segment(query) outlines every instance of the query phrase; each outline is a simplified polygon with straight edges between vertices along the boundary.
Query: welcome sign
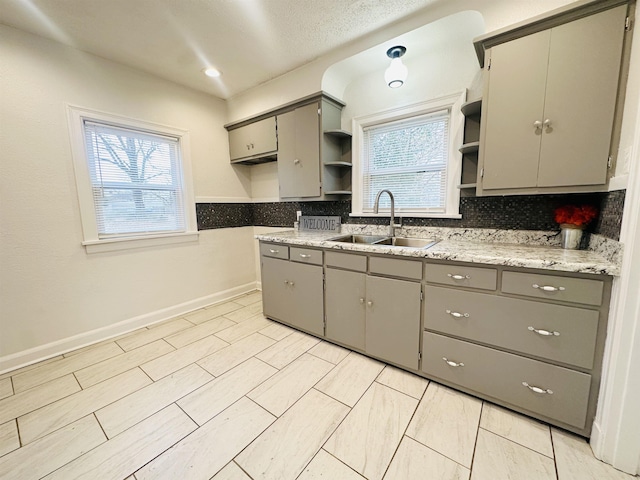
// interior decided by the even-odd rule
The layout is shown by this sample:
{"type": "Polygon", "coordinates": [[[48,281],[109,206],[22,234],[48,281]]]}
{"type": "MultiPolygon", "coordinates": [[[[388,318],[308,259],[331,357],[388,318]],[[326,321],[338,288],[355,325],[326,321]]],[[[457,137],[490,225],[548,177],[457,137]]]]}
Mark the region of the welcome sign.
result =
{"type": "Polygon", "coordinates": [[[340,232],[341,224],[341,216],[301,216],[299,220],[299,229],[309,231],[329,231],[340,232]]]}

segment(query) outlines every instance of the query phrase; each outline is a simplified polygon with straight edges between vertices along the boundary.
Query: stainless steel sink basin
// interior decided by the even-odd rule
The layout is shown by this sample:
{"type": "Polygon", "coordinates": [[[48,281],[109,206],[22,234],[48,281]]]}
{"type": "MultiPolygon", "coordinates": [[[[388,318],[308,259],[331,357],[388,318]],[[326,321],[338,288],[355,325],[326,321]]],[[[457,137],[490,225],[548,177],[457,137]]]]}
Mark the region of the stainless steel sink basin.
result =
{"type": "Polygon", "coordinates": [[[374,244],[384,240],[389,239],[390,238],[386,236],[374,235],[346,235],[329,239],[332,241],[350,243],[374,244]]]}
{"type": "Polygon", "coordinates": [[[356,243],[373,245],[418,248],[427,248],[436,243],[436,240],[430,239],[403,237],[394,237],[375,235],[345,235],[329,239],[332,241],[348,243],[356,243]]]}

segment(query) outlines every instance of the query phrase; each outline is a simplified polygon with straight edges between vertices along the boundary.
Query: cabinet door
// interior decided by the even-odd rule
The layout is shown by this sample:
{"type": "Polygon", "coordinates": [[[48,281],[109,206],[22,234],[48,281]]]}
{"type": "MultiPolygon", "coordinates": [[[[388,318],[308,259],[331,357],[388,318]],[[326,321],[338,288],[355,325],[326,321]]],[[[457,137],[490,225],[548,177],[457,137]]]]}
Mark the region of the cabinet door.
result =
{"type": "Polygon", "coordinates": [[[230,157],[231,161],[249,156],[251,155],[250,150],[250,145],[248,139],[248,126],[247,126],[228,131],[230,157]]]}
{"type": "Polygon", "coordinates": [[[543,131],[538,180],[538,186],[596,185],[607,183],[607,164],[614,118],[627,6],[623,5],[552,29],[544,118],[550,121],[550,128],[543,131]]]}
{"type": "Polygon", "coordinates": [[[287,313],[288,317],[283,320],[300,329],[319,335],[324,335],[323,283],[323,270],[321,266],[303,264],[291,262],[288,265],[288,277],[289,303],[287,313]]]}
{"type": "Polygon", "coordinates": [[[254,123],[250,125],[249,145],[251,149],[251,155],[256,155],[273,152],[277,151],[276,120],[275,116],[254,123]]]}
{"type": "Polygon", "coordinates": [[[548,30],[495,46],[491,49],[490,68],[488,75],[488,85],[483,102],[486,106],[483,111],[483,121],[486,125],[483,143],[484,175],[481,181],[483,190],[495,189],[536,187],[537,182],[539,155],[542,129],[535,126],[534,121],[542,122],[550,35],[548,30]]]}
{"type": "Polygon", "coordinates": [[[320,196],[320,124],[317,103],[313,103],[278,116],[278,173],[280,188],[280,198],[316,197],[320,196]]]}
{"type": "Polygon", "coordinates": [[[262,256],[261,259],[261,269],[263,308],[264,315],[278,320],[289,321],[290,315],[290,291],[289,286],[290,270],[289,272],[290,263],[286,260],[262,256]]]}
{"type": "Polygon", "coordinates": [[[357,349],[365,350],[365,282],[366,274],[327,268],[325,282],[326,328],[326,337],[357,349]]]}
{"type": "Polygon", "coordinates": [[[365,343],[367,353],[377,357],[411,369],[418,369],[418,363],[420,328],[420,299],[421,285],[417,283],[386,278],[368,276],[366,279],[367,305],[365,343]]]}

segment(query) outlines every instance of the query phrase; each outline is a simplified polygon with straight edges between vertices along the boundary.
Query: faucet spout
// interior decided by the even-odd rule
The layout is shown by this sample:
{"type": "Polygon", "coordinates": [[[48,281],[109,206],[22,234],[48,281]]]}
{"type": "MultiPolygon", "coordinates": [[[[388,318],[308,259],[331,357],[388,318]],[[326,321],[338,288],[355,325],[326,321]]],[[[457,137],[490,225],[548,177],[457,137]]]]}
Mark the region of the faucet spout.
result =
{"type": "Polygon", "coordinates": [[[378,215],[379,207],[379,203],[381,195],[386,192],[389,196],[391,205],[390,212],[390,219],[389,234],[391,237],[395,236],[395,227],[396,225],[394,221],[395,213],[394,201],[394,197],[391,191],[387,189],[383,189],[377,193],[374,204],[374,213],[378,215]]]}

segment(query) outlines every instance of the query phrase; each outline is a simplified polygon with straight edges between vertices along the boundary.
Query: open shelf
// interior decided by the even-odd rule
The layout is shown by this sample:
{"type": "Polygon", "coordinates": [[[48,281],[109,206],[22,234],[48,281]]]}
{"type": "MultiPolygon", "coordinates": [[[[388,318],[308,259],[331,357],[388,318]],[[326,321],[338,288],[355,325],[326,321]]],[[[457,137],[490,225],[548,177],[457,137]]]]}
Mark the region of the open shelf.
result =
{"type": "Polygon", "coordinates": [[[350,195],[353,193],[349,190],[333,190],[331,191],[325,191],[325,194],[330,195],[350,195]]]}
{"type": "Polygon", "coordinates": [[[352,167],[352,163],[351,162],[343,161],[333,161],[331,162],[325,162],[324,165],[328,166],[347,167],[352,167]]]}
{"type": "Polygon", "coordinates": [[[461,111],[464,116],[472,116],[470,115],[480,114],[481,110],[482,103],[482,99],[478,99],[464,103],[461,107],[461,111]]]}
{"type": "Polygon", "coordinates": [[[341,129],[332,129],[328,130],[325,130],[324,133],[328,135],[334,136],[340,138],[351,138],[352,136],[351,132],[341,129]]]}
{"type": "Polygon", "coordinates": [[[467,184],[461,184],[456,187],[459,189],[474,189],[477,187],[477,183],[469,183],[467,184]]]}
{"type": "Polygon", "coordinates": [[[459,151],[463,154],[478,152],[480,142],[478,141],[473,141],[475,142],[471,142],[463,144],[459,149],[459,151]]]}

